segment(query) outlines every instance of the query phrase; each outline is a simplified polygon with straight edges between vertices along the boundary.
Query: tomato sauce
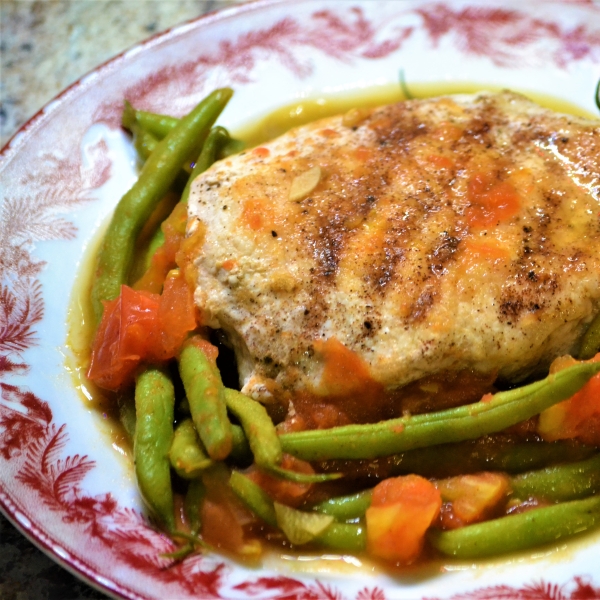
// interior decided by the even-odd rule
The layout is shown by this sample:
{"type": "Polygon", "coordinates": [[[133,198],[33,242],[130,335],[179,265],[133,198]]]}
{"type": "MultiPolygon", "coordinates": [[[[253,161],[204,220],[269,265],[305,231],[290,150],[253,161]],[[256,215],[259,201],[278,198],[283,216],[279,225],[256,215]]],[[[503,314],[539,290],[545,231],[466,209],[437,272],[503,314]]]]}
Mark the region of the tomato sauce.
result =
{"type": "Polygon", "coordinates": [[[352,423],[373,423],[410,414],[417,414],[450,408],[478,401],[483,395],[494,389],[495,373],[483,374],[472,371],[443,372],[418,380],[396,390],[387,390],[372,378],[367,364],[355,353],[348,349],[335,338],[314,343],[316,352],[322,356],[324,365],[319,390],[297,392],[292,399],[294,410],[282,426],[285,431],[298,431],[308,429],[324,429],[352,423]]]}

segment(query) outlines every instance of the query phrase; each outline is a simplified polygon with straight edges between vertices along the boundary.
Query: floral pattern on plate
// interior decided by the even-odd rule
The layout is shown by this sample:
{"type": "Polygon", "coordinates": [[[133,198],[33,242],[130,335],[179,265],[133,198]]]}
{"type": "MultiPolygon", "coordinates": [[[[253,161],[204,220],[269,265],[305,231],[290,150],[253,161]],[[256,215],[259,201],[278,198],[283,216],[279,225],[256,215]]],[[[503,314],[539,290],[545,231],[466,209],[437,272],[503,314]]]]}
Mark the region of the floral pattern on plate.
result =
{"type": "Polygon", "coordinates": [[[470,0],[382,2],[298,0],[292,14],[284,1],[268,1],[232,8],[166,32],[114,59],[75,84],[33,118],[1,152],[2,198],[0,210],[0,506],[21,529],[60,562],[103,589],[123,598],[252,598],[384,600],[394,598],[482,599],[487,598],[567,599],[600,597],[595,555],[600,541],[597,535],[572,545],[478,565],[440,564],[428,574],[391,574],[353,566],[352,558],[300,570],[294,561],[267,562],[261,570],[244,567],[217,555],[193,556],[175,565],[161,554],[172,550],[172,542],[145,519],[127,458],[113,451],[105,422],[82,401],[65,366],[70,293],[90,241],[134,176],[134,159],[118,127],[123,97],[141,108],[180,115],[215,86],[231,85],[237,92],[222,121],[231,129],[297,97],[394,82],[399,68],[413,81],[465,80],[551,94],[569,84],[565,99],[593,110],[593,90],[600,71],[600,8],[592,2],[477,2],[470,0]]]}

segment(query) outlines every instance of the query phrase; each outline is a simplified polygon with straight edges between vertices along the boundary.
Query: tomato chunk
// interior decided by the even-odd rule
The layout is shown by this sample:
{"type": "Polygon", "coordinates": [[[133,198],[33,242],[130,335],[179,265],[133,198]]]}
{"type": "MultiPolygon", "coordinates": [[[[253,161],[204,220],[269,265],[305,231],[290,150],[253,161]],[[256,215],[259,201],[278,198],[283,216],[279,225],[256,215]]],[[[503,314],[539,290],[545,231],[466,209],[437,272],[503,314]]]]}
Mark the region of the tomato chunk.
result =
{"type": "Polygon", "coordinates": [[[169,271],[176,267],[176,255],[184,238],[187,219],[187,204],[177,203],[169,217],[160,225],[164,235],[164,243],[155,252],[146,273],[135,283],[134,288],[138,290],[146,290],[159,294],[169,271]]]}
{"type": "MultiPolygon", "coordinates": [[[[312,484],[306,483],[299,483],[287,480],[281,479],[258,469],[254,469],[249,473],[249,477],[264,490],[276,501],[291,507],[298,507],[312,488],[312,484]]],[[[306,474],[314,474],[314,470],[311,465],[307,462],[285,453],[280,466],[284,469],[306,474]]]]}
{"type": "Polygon", "coordinates": [[[439,490],[428,480],[416,475],[409,475],[401,477],[386,479],[374,488],[371,506],[366,510],[367,540],[367,547],[370,554],[401,564],[408,564],[417,559],[423,547],[426,531],[438,516],[442,502],[439,490]]]}
{"type": "Polygon", "coordinates": [[[483,520],[489,516],[491,512],[505,500],[509,487],[509,481],[507,476],[500,473],[485,472],[475,474],[458,476],[438,481],[435,485],[440,491],[444,503],[440,517],[440,525],[445,528],[455,528],[483,520]]]}
{"type": "Polygon", "coordinates": [[[165,280],[158,311],[158,316],[161,333],[162,350],[165,358],[175,357],[186,338],[188,333],[196,328],[196,311],[191,290],[187,284],[181,272],[177,270],[170,273],[165,280]]]}
{"type": "Polygon", "coordinates": [[[482,172],[474,175],[468,183],[468,197],[470,204],[466,214],[469,225],[477,227],[487,227],[499,222],[503,222],[509,219],[517,213],[520,207],[520,200],[517,191],[513,185],[506,181],[499,181],[496,175],[491,172],[482,172]]]}
{"type": "Polygon", "coordinates": [[[136,369],[142,358],[153,356],[156,348],[161,347],[160,328],[158,318],[160,298],[157,294],[141,291],[135,291],[127,286],[122,286],[120,296],[112,301],[105,303],[104,313],[93,344],[91,364],[87,376],[103,389],[116,390],[131,382],[136,369]]]}
{"type": "MultiPolygon", "coordinates": [[[[538,433],[547,441],[576,438],[585,444],[600,445],[600,374],[597,374],[588,381],[584,387],[570,398],[551,407],[541,413],[538,425],[538,433]]],[[[569,361],[564,359],[557,359],[563,368],[569,365],[569,361]]],[[[593,358],[586,362],[600,362],[600,352],[593,358]]]]}
{"type": "Polygon", "coordinates": [[[87,376],[92,381],[102,388],[115,391],[132,383],[138,366],[142,363],[160,363],[176,356],[187,336],[196,326],[195,309],[191,292],[187,285],[183,276],[179,271],[174,271],[166,279],[162,296],[143,290],[135,290],[123,284],[118,298],[105,304],[104,314],[93,343],[91,361],[87,376]]]}
{"type": "Polygon", "coordinates": [[[203,476],[203,482],[206,489],[206,495],[200,509],[201,532],[203,540],[215,547],[251,558],[259,555],[262,548],[259,541],[248,536],[244,527],[254,522],[255,518],[241,503],[228,485],[229,473],[221,464],[206,471],[203,476]]]}

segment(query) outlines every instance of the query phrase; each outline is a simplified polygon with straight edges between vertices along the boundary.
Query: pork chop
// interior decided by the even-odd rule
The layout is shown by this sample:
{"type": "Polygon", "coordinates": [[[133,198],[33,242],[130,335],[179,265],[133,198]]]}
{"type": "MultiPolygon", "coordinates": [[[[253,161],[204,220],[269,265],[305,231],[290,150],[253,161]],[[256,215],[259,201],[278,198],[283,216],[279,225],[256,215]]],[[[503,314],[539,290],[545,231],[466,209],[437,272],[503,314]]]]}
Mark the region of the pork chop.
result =
{"type": "Polygon", "coordinates": [[[189,201],[188,252],[197,282],[195,300],[208,326],[224,330],[235,349],[243,392],[263,401],[304,391],[319,395],[351,392],[358,378],[368,377],[388,391],[437,373],[473,372],[518,382],[543,369],[558,355],[575,351],[582,334],[600,308],[600,122],[554,113],[513,92],[500,92],[414,100],[326,119],[295,129],[265,145],[219,162],[195,181],[189,201]],[[330,376],[339,367],[341,377],[330,376]]]}

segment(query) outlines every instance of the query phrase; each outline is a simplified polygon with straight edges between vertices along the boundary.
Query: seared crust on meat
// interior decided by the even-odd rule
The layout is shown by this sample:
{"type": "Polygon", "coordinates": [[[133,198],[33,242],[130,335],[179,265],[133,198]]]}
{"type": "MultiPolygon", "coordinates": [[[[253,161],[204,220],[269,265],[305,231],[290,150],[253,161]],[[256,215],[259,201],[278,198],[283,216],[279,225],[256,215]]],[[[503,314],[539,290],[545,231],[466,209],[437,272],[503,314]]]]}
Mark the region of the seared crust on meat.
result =
{"type": "Polygon", "coordinates": [[[189,202],[188,235],[202,239],[190,246],[197,279],[196,302],[208,325],[225,330],[234,345],[244,392],[265,400],[283,390],[307,390],[325,394],[323,341],[334,338],[362,359],[373,379],[390,390],[436,372],[472,370],[518,381],[547,366],[555,356],[576,350],[579,338],[600,308],[600,123],[546,111],[518,94],[505,92],[409,101],[356,114],[326,119],[292,131],[264,146],[219,162],[195,182],[189,202]],[[317,167],[304,194],[289,193],[296,178],[317,167]]]}

